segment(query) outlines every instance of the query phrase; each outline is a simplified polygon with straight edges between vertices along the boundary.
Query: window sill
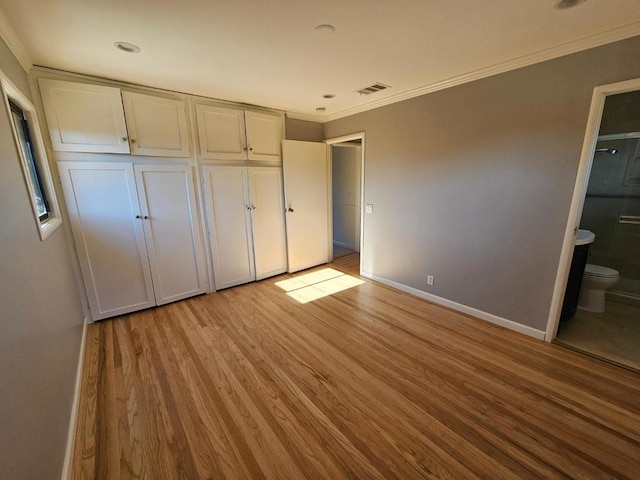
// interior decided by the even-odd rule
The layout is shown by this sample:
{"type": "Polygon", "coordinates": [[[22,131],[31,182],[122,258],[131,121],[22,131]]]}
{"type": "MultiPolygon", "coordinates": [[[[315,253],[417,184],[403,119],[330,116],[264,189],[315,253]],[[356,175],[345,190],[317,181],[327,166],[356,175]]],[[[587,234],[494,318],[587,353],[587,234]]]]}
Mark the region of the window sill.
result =
{"type": "Polygon", "coordinates": [[[47,238],[62,224],[62,220],[58,217],[54,217],[48,219],[40,225],[39,230],[41,241],[43,241],[47,238]]]}

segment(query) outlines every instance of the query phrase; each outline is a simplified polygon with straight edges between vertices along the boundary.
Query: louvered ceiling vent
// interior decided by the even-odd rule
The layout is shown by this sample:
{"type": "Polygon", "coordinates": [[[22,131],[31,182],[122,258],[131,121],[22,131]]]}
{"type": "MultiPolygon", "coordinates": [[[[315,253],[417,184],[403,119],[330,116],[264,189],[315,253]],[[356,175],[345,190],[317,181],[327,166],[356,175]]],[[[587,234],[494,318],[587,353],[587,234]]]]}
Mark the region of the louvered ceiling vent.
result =
{"type": "Polygon", "coordinates": [[[356,91],[360,94],[363,95],[369,95],[386,89],[390,87],[381,83],[375,83],[356,91]]]}

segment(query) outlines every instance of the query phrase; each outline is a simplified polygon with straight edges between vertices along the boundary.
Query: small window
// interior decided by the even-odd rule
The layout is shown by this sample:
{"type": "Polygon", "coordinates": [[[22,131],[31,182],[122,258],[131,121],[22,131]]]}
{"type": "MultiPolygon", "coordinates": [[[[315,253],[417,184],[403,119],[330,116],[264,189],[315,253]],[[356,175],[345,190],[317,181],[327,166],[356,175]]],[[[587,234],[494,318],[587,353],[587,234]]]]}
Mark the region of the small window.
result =
{"type": "Polygon", "coordinates": [[[61,223],[59,211],[51,177],[34,107],[24,95],[6,80],[2,78],[2,87],[5,99],[12,123],[16,145],[20,159],[27,189],[29,193],[40,236],[42,241],[58,227],[61,223]]]}
{"type": "Polygon", "coordinates": [[[26,178],[34,197],[37,214],[40,222],[46,221],[49,217],[49,210],[48,201],[36,160],[36,154],[31,139],[28,122],[22,109],[17,105],[13,101],[9,100],[12,118],[16,132],[21,155],[25,166],[26,174],[26,178]]]}

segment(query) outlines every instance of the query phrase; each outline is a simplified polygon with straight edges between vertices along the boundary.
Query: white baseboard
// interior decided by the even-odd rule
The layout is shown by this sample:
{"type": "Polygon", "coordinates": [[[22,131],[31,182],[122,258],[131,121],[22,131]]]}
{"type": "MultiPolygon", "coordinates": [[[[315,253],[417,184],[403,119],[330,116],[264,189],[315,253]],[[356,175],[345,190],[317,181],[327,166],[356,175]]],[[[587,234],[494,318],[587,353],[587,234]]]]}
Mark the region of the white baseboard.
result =
{"type": "Polygon", "coordinates": [[[79,400],[82,381],[82,376],[84,364],[84,355],[86,342],[87,328],[90,319],[85,318],[83,328],[75,385],[74,390],[74,394],[68,432],[66,448],[61,480],[70,480],[72,456],[74,449],[76,428],[79,408],[79,400]]]}
{"type": "Polygon", "coordinates": [[[333,245],[335,245],[352,250],[356,251],[356,247],[353,245],[348,244],[340,242],[334,241],[333,240],[333,245]]]}
{"type": "Polygon", "coordinates": [[[540,340],[544,340],[545,336],[545,332],[492,314],[449,300],[391,280],[368,273],[362,272],[362,276],[373,280],[401,291],[411,294],[437,304],[472,316],[526,335],[533,337],[540,340]]]}

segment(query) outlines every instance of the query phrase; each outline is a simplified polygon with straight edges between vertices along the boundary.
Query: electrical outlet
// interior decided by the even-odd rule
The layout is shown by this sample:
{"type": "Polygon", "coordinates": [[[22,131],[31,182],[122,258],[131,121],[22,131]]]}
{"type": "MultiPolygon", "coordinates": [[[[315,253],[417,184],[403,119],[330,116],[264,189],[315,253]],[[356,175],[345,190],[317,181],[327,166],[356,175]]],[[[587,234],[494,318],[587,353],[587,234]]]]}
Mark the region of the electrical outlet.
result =
{"type": "Polygon", "coordinates": [[[434,276],[430,275],[428,275],[427,278],[427,285],[431,285],[430,286],[434,285],[434,276]]]}
{"type": "Polygon", "coordinates": [[[365,207],[365,212],[368,214],[372,214],[373,212],[373,204],[366,204],[365,207]]]}

